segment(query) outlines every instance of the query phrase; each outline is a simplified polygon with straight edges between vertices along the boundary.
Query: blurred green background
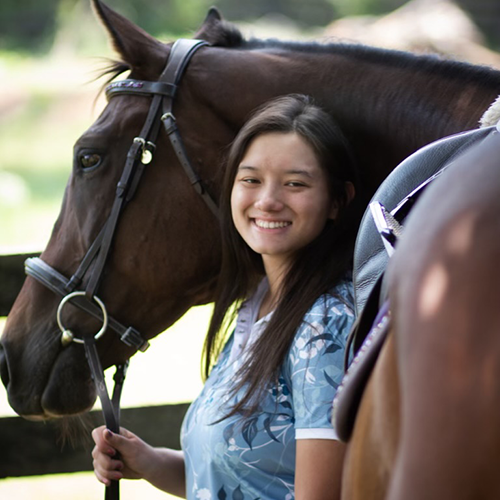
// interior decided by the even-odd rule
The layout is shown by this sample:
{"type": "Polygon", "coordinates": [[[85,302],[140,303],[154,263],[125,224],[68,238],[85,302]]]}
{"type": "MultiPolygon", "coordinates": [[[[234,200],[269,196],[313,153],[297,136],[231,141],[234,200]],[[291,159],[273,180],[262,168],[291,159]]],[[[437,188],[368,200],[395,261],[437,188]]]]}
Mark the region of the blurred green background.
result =
{"type": "MultiPolygon", "coordinates": [[[[2,0],[0,4],[0,254],[41,250],[45,245],[57,215],[72,162],[72,145],[78,137],[96,118],[104,105],[102,97],[96,99],[101,83],[93,81],[105,57],[112,57],[104,32],[95,19],[88,0],[2,0]]],[[[364,35],[370,22],[375,23],[405,2],[398,0],[111,0],[109,4],[152,34],[165,41],[192,34],[202,22],[209,7],[216,4],[227,19],[238,23],[246,33],[267,37],[306,39],[336,35],[327,27],[336,20],[355,15],[364,35]]],[[[133,358],[123,398],[124,407],[188,401],[195,397],[201,386],[199,362],[202,343],[210,312],[210,306],[193,309],[168,332],[154,341],[150,350],[133,358]],[[153,379],[163,381],[154,387],[149,381],[153,379]]],[[[52,477],[0,480],[0,499],[85,499],[102,497],[102,488],[90,473],[52,477]]],[[[459,6],[478,31],[467,44],[467,49],[482,43],[478,60],[457,48],[451,48],[451,56],[487,63],[496,62],[494,50],[500,48],[500,2],[496,0],[459,0],[459,6]]],[[[151,499],[167,497],[140,481],[122,487],[122,499],[127,500],[144,497],[151,499]]],[[[414,0],[422,12],[428,13],[438,4],[450,4],[443,0],[414,0]]],[[[0,390],[0,416],[12,415],[2,386],[0,390]]],[[[458,41],[465,36],[465,28],[452,28],[452,35],[458,41]]],[[[438,37],[428,44],[429,50],[441,50],[438,37]]],[[[443,25],[436,30],[441,35],[451,26],[443,25]]],[[[6,321],[0,318],[0,332],[6,321]]],[[[346,37],[354,37],[353,30],[346,37]]]]}
{"type": "MultiPolygon", "coordinates": [[[[107,2],[126,16],[139,24],[147,31],[157,36],[167,33],[176,36],[184,34],[196,28],[203,18],[204,12],[214,4],[221,9],[227,18],[234,21],[253,22],[270,13],[278,13],[289,18],[303,28],[325,26],[336,18],[348,16],[385,14],[392,11],[406,2],[399,0],[254,0],[250,2],[239,0],[158,0],[111,0],[107,2]]],[[[80,47],[88,44],[93,37],[88,30],[93,31],[89,5],[86,0],[3,0],[0,6],[0,47],[9,50],[26,50],[40,54],[50,50],[58,36],[71,28],[73,42],[77,40],[80,47]]],[[[500,6],[496,0],[459,0],[454,2],[467,11],[487,37],[490,45],[498,47],[500,36],[498,29],[498,17],[500,6]]],[[[426,0],[429,6],[440,2],[440,0],[426,0]]]]}

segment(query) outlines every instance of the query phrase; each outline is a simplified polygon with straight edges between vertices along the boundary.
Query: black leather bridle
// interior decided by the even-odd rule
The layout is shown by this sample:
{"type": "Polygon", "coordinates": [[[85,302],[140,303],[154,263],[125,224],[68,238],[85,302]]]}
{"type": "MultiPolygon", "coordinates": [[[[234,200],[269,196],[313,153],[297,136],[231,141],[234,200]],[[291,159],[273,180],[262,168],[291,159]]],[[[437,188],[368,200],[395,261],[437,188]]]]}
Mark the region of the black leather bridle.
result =
{"type": "MultiPolygon", "coordinates": [[[[145,351],[150,345],[132,325],[127,327],[108,315],[104,304],[96,295],[118,223],[119,217],[127,203],[131,200],[137,188],[146,165],[151,161],[159,131],[163,124],[179,161],[193,186],[214,214],[218,215],[217,205],[188,159],[173,113],[173,103],[179,83],[192,56],[200,48],[208,44],[203,40],[179,39],[173,44],[167,64],[158,81],[152,82],[127,79],[111,83],[106,89],[107,98],[127,94],[153,97],[147,117],[139,136],[135,137],[129,150],[121,177],[117,185],[115,198],[108,218],[74,274],[69,279],[39,258],[29,258],[25,264],[26,274],[34,278],[55,293],[63,297],[57,311],[57,322],[62,332],[61,341],[64,347],[74,341],[83,344],[102,407],[106,425],[112,432],[119,433],[120,397],[128,362],[117,366],[113,396],[109,397],[95,341],[104,334],[108,327],[116,332],[123,343],[138,350],[145,351]],[[97,334],[83,334],[80,339],[62,325],[62,308],[69,302],[102,322],[102,326],[97,334]],[[89,274],[84,290],[79,290],[84,277],[89,274]]],[[[115,500],[119,498],[118,481],[113,481],[110,487],[106,488],[105,500],[115,500]]]]}

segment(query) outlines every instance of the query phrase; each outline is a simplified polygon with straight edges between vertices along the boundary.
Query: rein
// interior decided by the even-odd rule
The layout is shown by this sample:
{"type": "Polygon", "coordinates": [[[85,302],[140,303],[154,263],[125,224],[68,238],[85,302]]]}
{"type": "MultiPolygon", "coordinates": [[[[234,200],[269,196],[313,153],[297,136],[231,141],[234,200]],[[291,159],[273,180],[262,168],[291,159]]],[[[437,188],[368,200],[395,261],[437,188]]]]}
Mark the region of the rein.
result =
{"type": "MultiPolygon", "coordinates": [[[[150,345],[133,326],[125,326],[108,314],[105,305],[96,295],[118,223],[120,214],[134,195],[145,168],[151,162],[156,146],[156,142],[162,123],[180,163],[196,191],[204,200],[212,212],[218,216],[217,204],[207,191],[202,181],[188,159],[173,113],[173,103],[179,83],[191,58],[198,49],[209,44],[203,40],[179,39],[173,44],[167,64],[158,81],[152,82],[127,79],[111,83],[106,89],[107,99],[126,94],[153,97],[147,117],[139,136],[135,137],[130,147],[121,177],[117,185],[115,198],[108,218],[74,274],[68,279],[40,258],[29,258],[25,263],[26,274],[63,298],[57,309],[57,321],[61,332],[61,342],[64,348],[73,342],[83,344],[91,372],[102,407],[106,427],[114,433],[119,433],[120,399],[128,362],[116,366],[113,395],[109,397],[97,349],[96,342],[109,328],[115,332],[123,343],[144,352],[150,345]],[[62,319],[62,309],[69,302],[103,323],[96,335],[85,334],[79,339],[72,331],[64,327],[62,319]],[[84,290],[77,290],[88,273],[89,277],[84,290]]],[[[110,486],[106,488],[105,500],[119,500],[119,481],[112,481],[110,486]]]]}

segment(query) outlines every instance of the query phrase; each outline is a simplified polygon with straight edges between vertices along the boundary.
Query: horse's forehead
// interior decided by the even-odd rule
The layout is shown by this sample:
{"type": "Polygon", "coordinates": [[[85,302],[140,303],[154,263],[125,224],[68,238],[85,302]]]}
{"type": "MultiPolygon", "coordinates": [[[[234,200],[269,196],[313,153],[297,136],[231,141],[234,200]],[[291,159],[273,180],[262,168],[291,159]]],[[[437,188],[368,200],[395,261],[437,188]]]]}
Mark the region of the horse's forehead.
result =
{"type": "Polygon", "coordinates": [[[115,142],[118,134],[122,135],[127,135],[125,132],[130,129],[133,122],[143,122],[149,106],[149,99],[144,97],[124,96],[113,97],[107,103],[97,118],[82,135],[79,140],[80,143],[88,141],[98,141],[102,142],[112,138],[115,142]]]}

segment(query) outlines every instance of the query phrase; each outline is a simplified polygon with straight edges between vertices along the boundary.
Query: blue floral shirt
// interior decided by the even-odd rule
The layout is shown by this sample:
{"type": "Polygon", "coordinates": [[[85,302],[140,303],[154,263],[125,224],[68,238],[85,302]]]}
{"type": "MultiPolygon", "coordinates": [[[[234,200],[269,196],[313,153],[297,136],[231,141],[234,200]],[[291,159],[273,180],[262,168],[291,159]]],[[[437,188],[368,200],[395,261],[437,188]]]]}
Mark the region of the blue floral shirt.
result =
{"type": "Polygon", "coordinates": [[[236,372],[246,360],[248,348],[262,332],[269,320],[270,315],[255,321],[267,284],[263,282],[253,298],[243,304],[239,312],[235,330],[225,346],[200,395],[189,408],[182,427],[181,440],[185,459],[187,499],[200,500],[290,500],[294,498],[294,482],[296,439],[337,439],[331,424],[332,402],[343,375],[343,361],[346,339],[354,318],[352,286],[349,281],[343,281],[328,294],[319,298],[305,316],[282,367],[278,384],[269,389],[258,411],[249,417],[234,416],[215,424],[236,400],[228,398],[228,388],[233,385],[236,372]]]}

